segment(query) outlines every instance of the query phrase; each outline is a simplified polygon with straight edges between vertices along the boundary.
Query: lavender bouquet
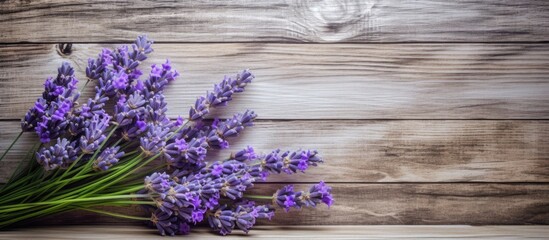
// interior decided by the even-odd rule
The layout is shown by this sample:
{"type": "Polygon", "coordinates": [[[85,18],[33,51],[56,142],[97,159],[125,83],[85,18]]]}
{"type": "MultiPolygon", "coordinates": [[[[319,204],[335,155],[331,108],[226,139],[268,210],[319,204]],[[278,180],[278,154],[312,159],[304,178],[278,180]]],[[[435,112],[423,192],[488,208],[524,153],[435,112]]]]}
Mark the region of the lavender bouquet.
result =
{"type": "Polygon", "coordinates": [[[152,42],[141,35],[133,44],[112,49],[103,49],[97,58],[88,60],[86,71],[87,83],[95,84],[95,96],[80,105],[77,101],[79,94],[74,70],[67,62],[60,65],[56,78],[47,78],[43,94],[22,120],[22,132],[35,131],[41,140],[29,152],[28,157],[0,191],[0,229],[47,215],[78,209],[122,218],[149,221],[163,235],[187,234],[191,225],[206,221],[212,229],[224,235],[237,228],[247,232],[259,218],[272,219],[276,206],[288,211],[292,208],[314,207],[321,203],[333,205],[331,188],[322,182],[311,186],[308,190],[296,191],[291,184],[268,196],[251,195],[246,193],[256,181],[265,181],[270,174],[297,173],[323,162],[315,150],[282,151],[278,149],[266,154],[256,153],[252,147],[234,151],[225,159],[217,161],[205,161],[210,149],[229,149],[229,140],[253,124],[256,114],[249,110],[225,120],[205,120],[211,109],[226,106],[235,93],[243,92],[255,77],[246,69],[233,77],[226,77],[204,96],[199,97],[189,111],[188,117],[171,119],[166,116],[167,106],[163,93],[164,88],[180,75],[168,61],[159,65],[152,65],[148,76],[142,77],[141,64],[152,51],[152,42]],[[140,204],[151,217],[131,216],[108,209],[140,204]]]}

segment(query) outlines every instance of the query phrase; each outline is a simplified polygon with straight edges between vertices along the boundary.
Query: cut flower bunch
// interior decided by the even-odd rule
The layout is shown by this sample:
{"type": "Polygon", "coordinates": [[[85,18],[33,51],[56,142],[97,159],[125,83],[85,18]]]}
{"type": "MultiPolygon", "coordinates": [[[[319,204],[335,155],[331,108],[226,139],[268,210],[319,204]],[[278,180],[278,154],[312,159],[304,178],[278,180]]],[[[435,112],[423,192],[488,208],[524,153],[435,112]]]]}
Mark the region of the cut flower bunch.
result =
{"type": "MultiPolygon", "coordinates": [[[[57,76],[45,81],[43,94],[22,120],[22,132],[36,132],[40,140],[29,152],[18,169],[0,191],[0,229],[52,214],[74,210],[82,210],[123,218],[148,221],[163,235],[188,234],[191,224],[207,222],[211,228],[224,235],[237,228],[247,233],[257,219],[273,217],[276,207],[288,211],[293,208],[314,207],[320,204],[333,205],[331,188],[321,181],[308,189],[294,190],[292,185],[286,185],[269,196],[253,195],[246,192],[257,182],[265,181],[271,174],[292,174],[304,171],[323,162],[316,150],[281,151],[277,149],[265,154],[258,153],[251,147],[234,150],[225,159],[205,161],[210,149],[227,149],[231,139],[253,124],[257,114],[249,110],[227,119],[210,121],[205,119],[212,109],[227,105],[235,93],[241,93],[255,77],[246,69],[233,77],[226,77],[204,96],[199,97],[189,111],[188,116],[171,119],[166,116],[167,106],[163,92],[166,86],[180,76],[168,60],[162,64],[151,66],[148,76],[143,74],[139,67],[152,51],[152,42],[141,35],[133,44],[112,49],[103,49],[96,58],[87,60],[85,88],[89,83],[95,85],[95,95],[82,104],[78,104],[79,93],[74,70],[67,62],[60,65],[57,76]],[[140,205],[151,217],[127,215],[115,210],[132,205],[140,205]]],[[[20,133],[7,151],[16,143],[20,133]]]]}

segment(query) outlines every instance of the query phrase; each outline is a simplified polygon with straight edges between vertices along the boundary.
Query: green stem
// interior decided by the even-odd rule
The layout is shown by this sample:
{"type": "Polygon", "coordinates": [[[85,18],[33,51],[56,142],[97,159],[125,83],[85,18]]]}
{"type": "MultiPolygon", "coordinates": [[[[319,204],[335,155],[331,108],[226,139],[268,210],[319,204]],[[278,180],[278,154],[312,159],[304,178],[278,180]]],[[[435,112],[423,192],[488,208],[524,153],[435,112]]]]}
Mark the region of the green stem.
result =
{"type": "Polygon", "coordinates": [[[156,203],[155,203],[151,201],[141,201],[132,200],[128,201],[118,201],[106,202],[98,204],[98,205],[103,206],[119,206],[136,205],[147,205],[156,206],[156,203]]]}
{"type": "Polygon", "coordinates": [[[150,218],[140,217],[127,215],[116,213],[101,210],[86,208],[78,208],[78,209],[96,213],[107,215],[120,218],[135,220],[141,220],[146,221],[150,220],[150,218]]]}
{"type": "Polygon", "coordinates": [[[24,131],[21,131],[10,145],[6,150],[2,156],[0,157],[0,161],[4,158],[14,145],[19,139],[22,136],[23,132],[24,131]]]}
{"type": "Polygon", "coordinates": [[[140,190],[144,188],[143,184],[139,184],[141,185],[130,187],[128,187],[123,190],[118,191],[116,192],[105,194],[107,196],[123,194],[130,193],[140,190]]]}
{"type": "MultiPolygon", "coordinates": [[[[157,158],[162,154],[160,153],[158,153],[158,154],[152,157],[137,167],[132,169],[128,172],[117,178],[105,184],[100,185],[88,194],[92,194],[104,189],[124,179],[128,176],[132,174],[139,169],[140,169],[148,164],[157,158]]],[[[118,177],[114,174],[111,175],[115,175],[112,177],[118,177]]],[[[86,196],[86,195],[87,194],[83,195],[86,196]]]]}
{"type": "Polygon", "coordinates": [[[68,203],[85,202],[101,200],[120,199],[144,198],[148,198],[150,195],[146,194],[127,194],[129,195],[107,196],[92,197],[84,198],[69,199],[50,201],[46,201],[30,203],[25,203],[10,205],[0,206],[0,209],[7,209],[17,207],[30,206],[49,205],[64,204],[68,203]]]}
{"type": "Polygon", "coordinates": [[[245,198],[260,199],[265,199],[272,200],[273,198],[273,196],[256,195],[249,195],[245,194],[244,196],[245,198]]]}
{"type": "Polygon", "coordinates": [[[90,81],[90,79],[89,79],[85,82],[84,86],[80,89],[80,92],[82,92],[88,84],[90,81]]]}
{"type": "Polygon", "coordinates": [[[138,164],[140,159],[141,155],[138,155],[138,156],[131,160],[126,163],[123,168],[112,173],[113,174],[106,175],[102,178],[96,180],[92,183],[87,185],[78,187],[78,189],[74,190],[70,190],[63,194],[56,196],[53,200],[63,199],[72,197],[73,196],[83,196],[82,194],[91,189],[95,189],[102,185],[106,182],[119,175],[123,173],[137,164],[138,164]]]}
{"type": "MultiPolygon", "coordinates": [[[[106,138],[100,145],[93,155],[91,159],[88,160],[88,163],[72,178],[78,177],[82,174],[84,169],[92,164],[90,163],[93,162],[103,147],[118,127],[114,127],[109,133],[106,138]]],[[[82,157],[85,154],[82,154],[76,161],[72,163],[69,167],[60,177],[55,180],[55,182],[57,182],[63,179],[71,170],[78,162],[82,157]]],[[[44,200],[47,199],[51,196],[72,181],[69,181],[65,183],[60,185],[59,185],[56,189],[52,191],[47,195],[40,200],[44,200]]]]}

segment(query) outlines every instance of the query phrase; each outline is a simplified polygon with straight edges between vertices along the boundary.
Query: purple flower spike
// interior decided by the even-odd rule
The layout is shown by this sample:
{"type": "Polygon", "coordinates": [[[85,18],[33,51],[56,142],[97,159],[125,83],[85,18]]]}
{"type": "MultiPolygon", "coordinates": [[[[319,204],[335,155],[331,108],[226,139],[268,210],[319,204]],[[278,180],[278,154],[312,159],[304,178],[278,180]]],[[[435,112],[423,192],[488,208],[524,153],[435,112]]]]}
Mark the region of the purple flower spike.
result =
{"type": "Polygon", "coordinates": [[[173,180],[171,180],[170,175],[169,175],[165,173],[160,173],[156,172],[145,178],[145,188],[149,191],[159,194],[165,194],[174,184],[173,180]]]}
{"type": "Polygon", "coordinates": [[[250,228],[252,228],[255,223],[257,214],[256,212],[252,210],[251,212],[247,211],[242,206],[238,206],[235,210],[235,216],[236,220],[235,222],[237,227],[246,233],[248,233],[250,228]]]}
{"type": "Polygon", "coordinates": [[[231,159],[238,160],[236,161],[242,162],[251,161],[257,159],[258,156],[256,154],[254,150],[251,146],[247,146],[246,148],[241,150],[237,152],[233,155],[232,154],[231,159]]]}
{"type": "Polygon", "coordinates": [[[274,210],[275,209],[268,205],[259,205],[261,206],[256,206],[255,209],[254,209],[257,215],[257,218],[265,218],[271,220],[274,215],[275,215],[274,210]]]}
{"type": "Polygon", "coordinates": [[[162,211],[158,208],[156,211],[152,213],[151,221],[156,227],[162,236],[163,235],[169,235],[173,236],[174,235],[178,232],[180,223],[177,217],[162,211]]]}
{"type": "Polygon", "coordinates": [[[157,154],[164,150],[164,148],[166,145],[166,138],[169,132],[169,129],[159,125],[148,124],[148,130],[146,136],[140,137],[141,150],[148,156],[157,154]]]}
{"type": "Polygon", "coordinates": [[[111,57],[112,51],[109,49],[103,49],[101,53],[99,54],[97,59],[88,59],[88,64],[86,70],[86,76],[90,81],[93,80],[98,80],[103,73],[107,68],[108,65],[112,64],[112,55],[111,57]]]}
{"type": "Polygon", "coordinates": [[[235,225],[234,221],[237,219],[233,216],[233,211],[232,211],[225,206],[222,206],[222,207],[216,210],[213,214],[209,214],[208,216],[208,220],[210,227],[216,231],[219,231],[220,234],[225,235],[231,233],[235,225]]]}
{"type": "Polygon", "coordinates": [[[245,128],[253,125],[253,121],[258,116],[252,111],[248,110],[242,114],[236,114],[231,118],[218,125],[215,121],[213,125],[212,123],[212,128],[207,136],[207,140],[210,147],[222,149],[228,148],[229,144],[226,139],[230,137],[238,136],[241,131],[245,128]]]}
{"type": "Polygon", "coordinates": [[[126,73],[122,72],[118,74],[118,75],[114,77],[113,84],[114,88],[118,89],[119,90],[125,90],[128,86],[128,76],[126,73]]]}
{"type": "Polygon", "coordinates": [[[308,167],[309,165],[313,166],[317,166],[317,163],[323,163],[322,159],[317,155],[319,153],[315,150],[299,150],[295,152],[287,152],[283,153],[281,157],[283,158],[284,170],[287,174],[295,173],[298,171],[304,172],[308,167]]]}
{"type": "Polygon", "coordinates": [[[148,92],[153,93],[159,93],[163,91],[166,85],[170,82],[175,80],[179,75],[179,73],[171,68],[171,64],[168,59],[162,66],[154,65],[151,66],[151,69],[148,80],[145,80],[144,84],[148,92]]]}
{"type": "Polygon", "coordinates": [[[325,203],[326,205],[330,206],[332,205],[334,201],[331,192],[331,187],[327,186],[322,180],[319,184],[314,185],[310,188],[308,193],[303,195],[303,200],[306,205],[310,207],[316,207],[317,204],[321,202],[325,203]]]}
{"type": "Polygon", "coordinates": [[[262,173],[260,174],[263,178],[269,175],[269,173],[281,173],[282,171],[288,174],[296,173],[299,171],[303,172],[310,166],[316,166],[323,161],[318,154],[317,150],[298,150],[294,152],[287,151],[282,153],[277,149],[259,159],[260,160],[261,170],[262,173]]]}
{"type": "Polygon", "coordinates": [[[187,163],[197,164],[203,162],[206,156],[207,152],[207,144],[204,138],[194,138],[188,142],[183,139],[176,139],[175,142],[168,144],[165,149],[165,156],[167,161],[173,166],[177,168],[182,168],[187,163]]]}
{"type": "Polygon", "coordinates": [[[151,47],[153,43],[151,40],[147,39],[147,37],[145,36],[138,36],[137,40],[135,42],[132,46],[133,51],[130,55],[130,58],[134,59],[138,61],[143,61],[147,58],[147,54],[153,53],[153,49],[151,47]]]}
{"type": "Polygon", "coordinates": [[[199,97],[196,101],[194,106],[190,110],[189,115],[189,119],[193,120],[193,121],[202,119],[210,112],[210,108],[213,108],[221,106],[226,106],[228,102],[232,100],[232,95],[236,92],[243,92],[247,84],[251,83],[254,77],[248,70],[244,70],[233,79],[226,76],[219,84],[215,84],[213,92],[208,92],[205,97],[199,97]]]}
{"type": "Polygon", "coordinates": [[[64,168],[69,166],[73,162],[77,159],[79,153],[77,148],[75,146],[75,142],[71,142],[66,139],[57,139],[57,144],[49,147],[42,147],[36,154],[36,158],[39,164],[43,166],[45,170],[52,170],[58,168],[64,168]]]}
{"type": "Polygon", "coordinates": [[[124,156],[124,152],[123,151],[119,151],[120,147],[118,146],[116,147],[110,147],[105,149],[94,162],[94,168],[101,171],[105,171],[107,170],[114,165],[118,163],[119,159],[123,156],[124,156]]]}
{"type": "Polygon", "coordinates": [[[331,188],[321,181],[319,184],[314,185],[310,188],[308,192],[300,191],[295,193],[292,185],[288,185],[277,191],[274,196],[273,202],[287,211],[291,208],[301,208],[302,206],[315,207],[320,203],[324,203],[330,207],[334,201],[331,192],[331,188]]]}
{"type": "Polygon", "coordinates": [[[78,80],[74,77],[74,69],[68,63],[64,62],[58,70],[58,74],[56,78],[48,78],[45,82],[44,87],[45,89],[41,98],[37,99],[34,106],[29,110],[22,121],[21,126],[23,131],[30,131],[35,130],[44,144],[62,135],[68,126],[67,118],[75,103],[79,96],[79,92],[75,91],[78,80]]]}
{"type": "Polygon", "coordinates": [[[199,97],[196,101],[194,106],[192,107],[191,108],[189,112],[189,119],[193,120],[193,121],[201,119],[210,112],[207,104],[206,98],[202,97],[199,97]]]}
{"type": "Polygon", "coordinates": [[[237,204],[236,208],[231,209],[224,205],[208,213],[208,222],[211,228],[223,235],[230,234],[235,227],[247,233],[255,224],[257,218],[271,218],[274,214],[273,210],[267,205],[256,206],[252,201],[245,204],[237,204]]]}
{"type": "Polygon", "coordinates": [[[167,103],[163,100],[165,100],[163,95],[161,94],[155,94],[155,95],[151,97],[148,101],[149,103],[145,111],[145,119],[151,123],[157,125],[161,124],[166,126],[168,122],[169,124],[169,120],[166,116],[167,108],[167,103]]]}
{"type": "Polygon", "coordinates": [[[289,208],[295,207],[299,208],[299,206],[297,200],[298,200],[296,194],[293,190],[293,185],[289,185],[285,186],[276,192],[274,198],[273,202],[277,204],[279,206],[285,209],[286,213],[287,212],[291,209],[289,208]]]}
{"type": "Polygon", "coordinates": [[[99,115],[94,115],[91,120],[90,124],[84,131],[84,135],[80,139],[80,147],[83,153],[90,154],[97,150],[101,144],[106,138],[105,131],[109,125],[110,116],[106,115],[101,116],[99,115]]]}

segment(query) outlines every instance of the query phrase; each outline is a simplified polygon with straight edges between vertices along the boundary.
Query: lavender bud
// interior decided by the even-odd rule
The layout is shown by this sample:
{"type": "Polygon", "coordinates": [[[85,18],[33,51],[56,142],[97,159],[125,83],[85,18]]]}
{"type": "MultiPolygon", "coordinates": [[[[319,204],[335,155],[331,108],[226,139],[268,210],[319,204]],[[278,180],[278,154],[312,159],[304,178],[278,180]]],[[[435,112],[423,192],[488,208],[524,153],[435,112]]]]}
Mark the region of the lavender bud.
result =
{"type": "Polygon", "coordinates": [[[176,139],[175,142],[168,144],[165,151],[165,157],[169,164],[177,168],[181,168],[187,163],[191,163],[195,164],[203,162],[206,156],[207,152],[207,144],[204,138],[194,138],[188,143],[183,139],[176,139]]]}
{"type": "Polygon", "coordinates": [[[234,80],[231,78],[226,77],[218,84],[214,85],[214,89],[212,92],[208,92],[205,97],[199,97],[196,101],[194,106],[190,109],[189,114],[189,119],[194,120],[192,121],[203,119],[205,115],[209,114],[209,109],[220,106],[225,106],[228,102],[232,100],[233,93],[238,92],[243,92],[246,85],[252,81],[254,77],[248,70],[244,70],[242,73],[238,74],[234,80]]]}
{"type": "Polygon", "coordinates": [[[86,129],[84,131],[84,135],[80,139],[80,147],[83,153],[90,154],[97,150],[101,144],[106,138],[105,131],[109,125],[110,116],[106,115],[94,115],[86,129]]]}
{"type": "Polygon", "coordinates": [[[166,145],[166,138],[169,132],[169,129],[159,125],[148,124],[148,130],[146,136],[140,137],[141,150],[148,156],[157,154],[164,150],[164,148],[166,145]]]}
{"type": "Polygon", "coordinates": [[[165,173],[160,173],[156,172],[145,178],[145,189],[153,193],[161,194],[165,194],[175,183],[171,180],[170,175],[169,175],[165,173]]]}
{"type": "Polygon", "coordinates": [[[157,228],[161,235],[170,235],[172,236],[176,234],[179,229],[179,224],[180,224],[177,217],[162,211],[163,210],[157,209],[156,211],[152,213],[151,220],[151,221],[157,228]]]}
{"type": "Polygon", "coordinates": [[[88,64],[86,68],[86,75],[89,81],[90,80],[98,80],[103,73],[106,69],[108,65],[112,64],[112,55],[111,57],[112,51],[106,48],[101,50],[103,51],[99,54],[97,59],[88,59],[88,64]]]}
{"type": "Polygon", "coordinates": [[[239,151],[232,155],[231,158],[232,159],[242,162],[251,161],[257,159],[258,156],[256,154],[253,148],[249,146],[246,147],[246,148],[239,151]]]}
{"type": "Polygon", "coordinates": [[[60,167],[63,168],[67,167],[73,162],[77,159],[78,154],[79,154],[75,145],[76,143],[63,138],[63,139],[58,138],[56,144],[52,146],[48,147],[42,147],[36,154],[36,158],[39,164],[43,166],[45,170],[49,171],[60,167]]]}
{"type": "Polygon", "coordinates": [[[307,194],[303,194],[302,198],[306,206],[311,207],[316,207],[316,205],[322,202],[330,207],[333,203],[334,201],[331,192],[332,188],[328,186],[322,181],[320,183],[312,186],[307,194]]]}
{"type": "Polygon", "coordinates": [[[228,144],[227,138],[236,136],[246,127],[253,125],[253,120],[258,116],[252,111],[247,110],[244,114],[235,114],[233,118],[229,119],[222,123],[218,126],[217,121],[212,124],[212,128],[207,136],[207,141],[210,147],[224,149],[229,147],[229,142],[228,144]]]}
{"type": "Polygon", "coordinates": [[[94,168],[101,171],[105,171],[107,170],[114,165],[118,163],[119,159],[123,156],[124,156],[124,152],[123,151],[119,151],[120,147],[118,146],[116,147],[110,147],[105,149],[94,162],[94,168]]]}
{"type": "Polygon", "coordinates": [[[274,196],[273,202],[277,204],[279,206],[285,209],[286,212],[288,212],[290,208],[295,207],[299,208],[298,201],[297,203],[298,199],[299,196],[295,196],[299,193],[294,192],[293,187],[293,185],[287,185],[277,191],[274,196]]]}

